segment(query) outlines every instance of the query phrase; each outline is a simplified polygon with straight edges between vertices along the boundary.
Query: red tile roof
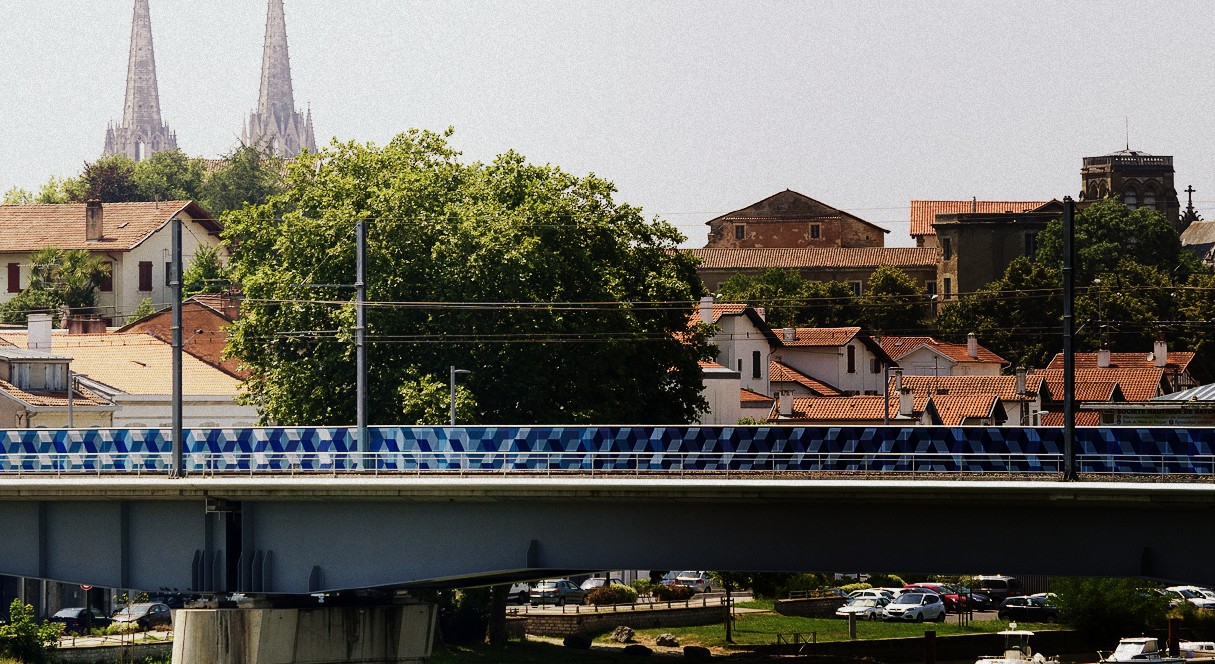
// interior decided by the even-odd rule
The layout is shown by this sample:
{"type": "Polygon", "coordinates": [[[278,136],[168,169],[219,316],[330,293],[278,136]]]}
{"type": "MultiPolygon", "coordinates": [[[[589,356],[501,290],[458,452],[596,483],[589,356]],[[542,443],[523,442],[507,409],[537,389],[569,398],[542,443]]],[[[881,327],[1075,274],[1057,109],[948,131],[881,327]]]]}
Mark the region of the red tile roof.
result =
{"type": "Polygon", "coordinates": [[[701,369],[728,369],[722,365],[716,362],[710,361],[698,361],[698,364],[701,369]]]}
{"type": "Polygon", "coordinates": [[[843,396],[843,392],[832,386],[809,376],[775,360],[770,360],[769,383],[795,382],[810,390],[817,396],[843,396]]]}
{"type": "Polygon", "coordinates": [[[1031,210],[1045,205],[1047,201],[948,201],[912,200],[910,215],[910,236],[935,235],[935,231],[932,225],[937,214],[986,213],[1021,212],[1031,210]]]}
{"type": "MultiPolygon", "coordinates": [[[[916,376],[904,375],[902,380],[905,388],[910,389],[916,394],[927,394],[957,396],[995,396],[1004,401],[1012,401],[1033,400],[1043,380],[1041,376],[1035,374],[1027,377],[1026,382],[1027,395],[1016,394],[1016,376],[916,376]]],[[[895,392],[895,379],[891,378],[890,383],[891,394],[895,392]]]]}
{"type": "Polygon", "coordinates": [[[938,352],[957,363],[972,362],[1006,364],[1007,360],[979,344],[978,349],[978,358],[971,357],[968,352],[968,345],[944,342],[938,340],[932,337],[904,337],[886,336],[877,339],[883,349],[892,359],[896,360],[921,347],[926,346],[938,352]]]}
{"type": "MultiPolygon", "coordinates": [[[[1111,360],[1109,369],[1155,369],[1154,357],[1150,357],[1148,353],[1120,353],[1110,353],[1111,360]]],[[[1195,356],[1195,352],[1168,352],[1165,371],[1187,371],[1195,356]]],[[[1097,353],[1075,353],[1075,366],[1077,370],[1084,369],[1097,369],[1097,353]]],[[[1046,369],[1062,370],[1064,366],[1064,359],[1063,354],[1059,353],[1051,361],[1046,369]]]]}
{"type": "Polygon", "coordinates": [[[201,223],[209,232],[217,233],[221,227],[200,207],[191,201],[108,203],[103,205],[103,239],[95,241],[86,240],[85,223],[86,204],[30,205],[0,205],[0,252],[10,253],[33,252],[49,247],[95,251],[128,251],[136,247],[155,231],[161,228],[180,212],[184,212],[201,223]]]}
{"type": "Polygon", "coordinates": [[[784,346],[793,347],[836,347],[845,345],[860,333],[861,327],[840,327],[838,328],[796,328],[794,341],[786,340],[783,330],[775,331],[784,346]]]}
{"type": "Polygon", "coordinates": [[[832,268],[872,267],[886,265],[903,268],[935,268],[937,261],[936,249],[915,247],[862,247],[858,248],[705,248],[684,250],[702,259],[699,269],[832,268]]]}
{"type": "MultiPolygon", "coordinates": [[[[1077,369],[1075,373],[1076,398],[1081,401],[1109,401],[1114,396],[1113,387],[1118,387],[1123,398],[1129,401],[1145,401],[1164,393],[1164,370],[1156,368],[1144,368],[1142,369],[1077,369]]],[[[1063,373],[1061,369],[1045,369],[1036,371],[1032,374],[1044,379],[1053,400],[1063,400],[1063,373]]]]}
{"type": "MultiPolygon", "coordinates": [[[[1096,411],[1077,411],[1075,414],[1075,421],[1077,426],[1100,426],[1100,413],[1096,411]]],[[[1046,427],[1062,427],[1064,424],[1064,413],[1060,412],[1041,412],[1040,415],[1039,425],[1046,427]]]]}
{"type": "MultiPolygon", "coordinates": [[[[794,420],[801,421],[882,421],[885,417],[882,406],[886,398],[881,395],[855,395],[836,397],[793,397],[793,416],[779,416],[780,403],[774,403],[771,415],[772,420],[779,418],[782,422],[794,420]]],[[[923,412],[929,399],[928,395],[913,395],[913,410],[918,414],[923,412]]],[[[899,418],[899,397],[892,394],[888,404],[888,412],[891,419],[899,418]]]]}
{"type": "MultiPolygon", "coordinates": [[[[29,391],[23,390],[6,381],[0,380],[0,390],[30,406],[41,407],[60,407],[64,408],[68,407],[67,391],[50,392],[42,391],[29,391]]],[[[77,388],[73,397],[73,407],[82,407],[110,405],[108,401],[104,400],[87,389],[77,388]]]]}
{"type": "Polygon", "coordinates": [[[773,397],[767,396],[746,388],[740,388],[740,403],[771,403],[775,400],[773,397]]]}
{"type": "Polygon", "coordinates": [[[949,426],[959,426],[965,423],[969,419],[983,419],[992,417],[998,407],[999,399],[994,395],[933,395],[932,402],[942,425],[949,426]]]}

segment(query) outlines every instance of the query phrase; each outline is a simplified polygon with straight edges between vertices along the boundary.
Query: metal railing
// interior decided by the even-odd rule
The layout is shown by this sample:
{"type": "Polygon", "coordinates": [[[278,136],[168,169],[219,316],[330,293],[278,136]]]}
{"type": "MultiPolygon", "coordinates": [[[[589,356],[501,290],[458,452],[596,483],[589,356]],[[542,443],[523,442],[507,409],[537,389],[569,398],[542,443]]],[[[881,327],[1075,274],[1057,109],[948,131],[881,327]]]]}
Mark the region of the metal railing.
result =
{"type": "MultiPolygon", "coordinates": [[[[672,477],[719,476],[745,478],[820,477],[858,475],[878,475],[912,479],[962,475],[994,479],[1054,478],[1062,473],[1063,455],[1059,454],[896,452],[877,453],[601,452],[452,452],[260,452],[186,453],[186,472],[196,476],[366,476],[465,477],[506,476],[672,477]]],[[[0,453],[0,476],[154,476],[166,474],[171,462],[171,452],[129,454],[107,453],[0,453]]],[[[1077,457],[1077,470],[1087,476],[1194,477],[1215,479],[1215,455],[1121,454],[1082,454],[1077,457]]]]}

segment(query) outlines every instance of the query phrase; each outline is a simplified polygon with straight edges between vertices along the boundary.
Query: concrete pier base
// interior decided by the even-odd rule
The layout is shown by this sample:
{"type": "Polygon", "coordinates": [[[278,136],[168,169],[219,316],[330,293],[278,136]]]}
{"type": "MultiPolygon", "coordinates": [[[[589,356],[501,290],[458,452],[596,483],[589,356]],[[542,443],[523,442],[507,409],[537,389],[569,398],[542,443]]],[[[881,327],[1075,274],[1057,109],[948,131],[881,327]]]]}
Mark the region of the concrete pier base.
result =
{"type": "Polygon", "coordinates": [[[437,608],[428,604],[362,607],[323,607],[300,609],[183,609],[174,612],[175,633],[172,664],[426,664],[430,659],[437,608]]]}

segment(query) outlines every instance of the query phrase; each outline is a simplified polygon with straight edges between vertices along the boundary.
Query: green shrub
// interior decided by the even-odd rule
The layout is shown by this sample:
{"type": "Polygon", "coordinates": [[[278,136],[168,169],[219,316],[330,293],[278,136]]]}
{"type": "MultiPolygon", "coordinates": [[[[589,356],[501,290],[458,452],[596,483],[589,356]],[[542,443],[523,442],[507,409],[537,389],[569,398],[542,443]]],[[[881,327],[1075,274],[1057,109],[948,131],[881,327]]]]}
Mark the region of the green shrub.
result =
{"type": "Polygon", "coordinates": [[[874,574],[869,577],[868,582],[873,587],[900,588],[906,585],[905,581],[898,575],[890,574],[874,574]]]}
{"type": "Polygon", "coordinates": [[[633,589],[637,592],[638,595],[647,595],[652,593],[655,586],[660,585],[651,579],[647,578],[635,580],[632,584],[633,589]]]}
{"type": "Polygon", "coordinates": [[[1139,580],[1110,578],[1062,578],[1053,580],[1051,586],[1056,594],[1060,620],[1089,636],[1104,641],[1114,641],[1128,634],[1138,634],[1164,626],[1168,603],[1166,599],[1139,580]]]}
{"type": "Polygon", "coordinates": [[[634,588],[619,584],[612,584],[595,588],[590,591],[586,599],[587,604],[598,605],[631,604],[636,602],[638,594],[634,588]]]}
{"type": "Polygon", "coordinates": [[[0,626],[0,649],[5,654],[27,664],[44,664],[50,660],[51,653],[56,647],[63,631],[63,625],[58,623],[40,623],[36,620],[33,607],[24,603],[19,599],[14,599],[10,606],[9,624],[0,626]]]}
{"type": "Polygon", "coordinates": [[[852,583],[839,587],[839,590],[848,593],[859,590],[871,589],[874,586],[869,583],[865,582],[859,583],[852,583]]]}
{"type": "Polygon", "coordinates": [[[655,599],[659,601],[681,601],[689,599],[696,593],[695,589],[687,586],[667,586],[659,585],[654,588],[653,594],[655,599]]]}

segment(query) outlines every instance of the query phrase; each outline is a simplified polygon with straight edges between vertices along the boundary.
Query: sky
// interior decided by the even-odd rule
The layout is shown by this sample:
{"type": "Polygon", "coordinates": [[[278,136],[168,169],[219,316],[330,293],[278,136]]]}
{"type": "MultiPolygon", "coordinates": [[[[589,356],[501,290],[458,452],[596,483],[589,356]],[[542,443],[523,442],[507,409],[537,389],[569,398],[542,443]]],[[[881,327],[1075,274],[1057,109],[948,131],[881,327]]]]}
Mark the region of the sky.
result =
{"type": "MultiPolygon", "coordinates": [[[[1123,149],[1130,148],[1174,157],[1177,190],[1194,185],[1196,205],[1205,218],[1215,218],[1214,48],[1210,47],[1213,2],[967,2],[567,0],[285,0],[297,105],[312,108],[319,143],[333,138],[383,143],[406,128],[456,129],[451,143],[470,160],[488,160],[509,149],[576,174],[592,173],[616,182],[620,198],[678,226],[692,246],[704,246],[707,220],[789,188],[888,228],[887,246],[909,246],[908,217],[911,199],[1046,200],[1079,193],[1081,159],[1123,149]]],[[[15,185],[35,190],[50,176],[70,176],[101,155],[107,123],[122,118],[132,0],[3,0],[0,11],[0,191],[15,185]]],[[[150,0],[162,113],[188,155],[216,157],[236,147],[245,116],[256,106],[266,9],[263,0],[150,0]]]]}

